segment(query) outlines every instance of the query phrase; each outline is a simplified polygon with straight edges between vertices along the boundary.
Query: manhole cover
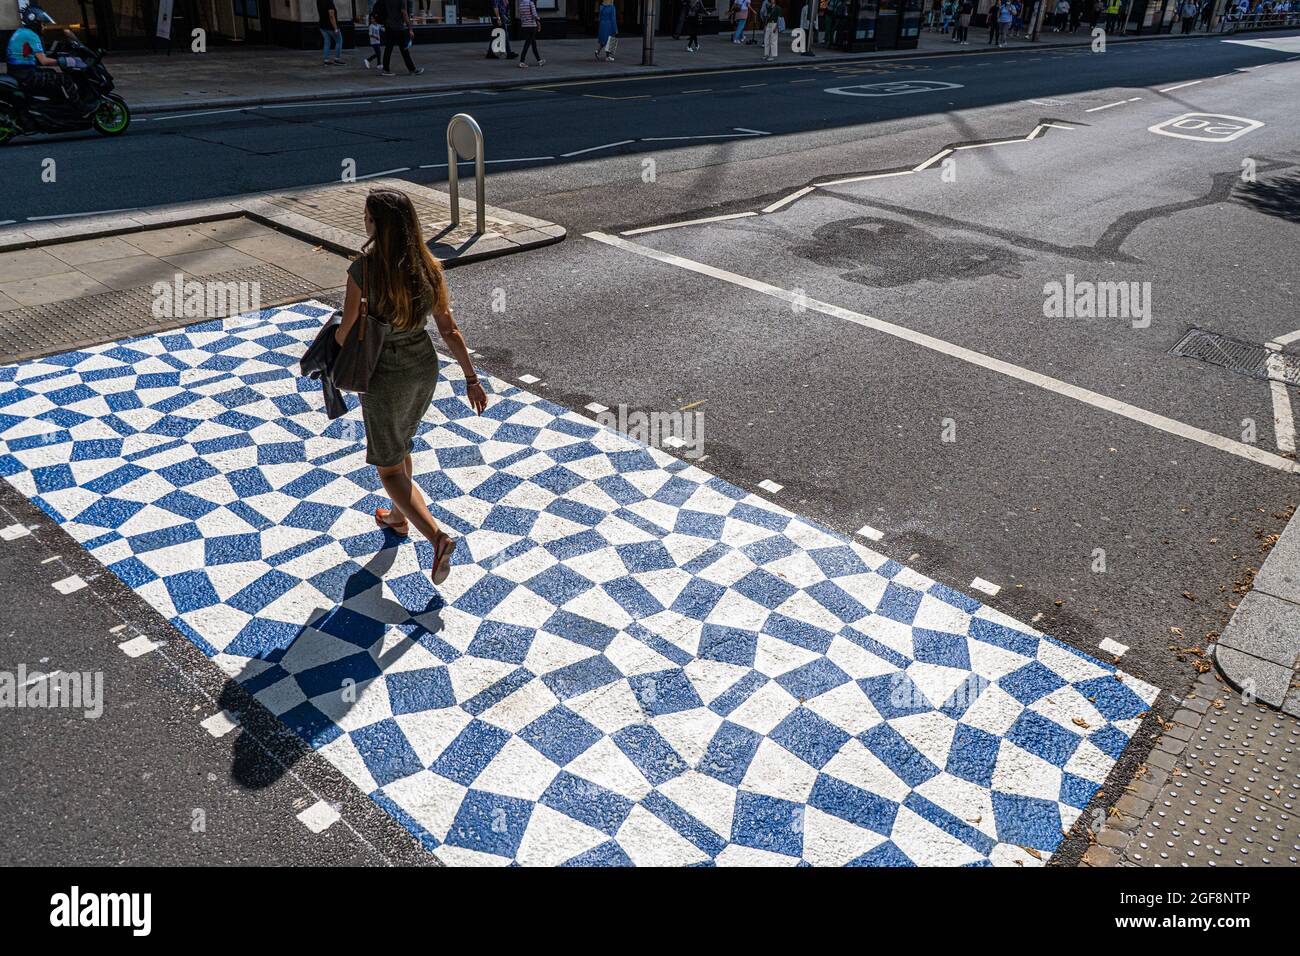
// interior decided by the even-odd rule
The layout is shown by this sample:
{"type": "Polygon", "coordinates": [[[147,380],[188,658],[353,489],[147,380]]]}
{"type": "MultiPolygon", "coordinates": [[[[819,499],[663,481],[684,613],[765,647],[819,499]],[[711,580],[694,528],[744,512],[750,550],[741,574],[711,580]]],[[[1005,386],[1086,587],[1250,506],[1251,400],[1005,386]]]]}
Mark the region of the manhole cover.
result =
{"type": "Polygon", "coordinates": [[[1272,351],[1259,344],[1236,339],[1201,329],[1191,329],[1170,351],[1171,355],[1192,358],[1242,375],[1261,380],[1273,379],[1300,387],[1300,356],[1272,351]]]}

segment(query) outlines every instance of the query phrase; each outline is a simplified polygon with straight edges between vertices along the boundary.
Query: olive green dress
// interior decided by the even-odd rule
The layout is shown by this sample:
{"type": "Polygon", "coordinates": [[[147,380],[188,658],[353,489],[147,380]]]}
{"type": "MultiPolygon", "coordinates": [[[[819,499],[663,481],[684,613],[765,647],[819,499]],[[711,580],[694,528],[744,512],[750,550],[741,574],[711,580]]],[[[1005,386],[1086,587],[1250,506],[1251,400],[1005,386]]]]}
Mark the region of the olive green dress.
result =
{"type": "MultiPolygon", "coordinates": [[[[367,392],[360,396],[367,439],[367,462],[381,469],[400,464],[413,449],[413,439],[430,405],[437,385],[439,368],[437,354],[426,326],[431,299],[420,304],[418,311],[421,316],[414,328],[401,331],[390,328],[367,392]]],[[[374,267],[370,271],[371,289],[367,292],[371,314],[387,322],[388,318],[379,314],[374,293],[374,267]]],[[[348,274],[360,288],[363,280],[362,260],[358,259],[349,267],[348,274]]]]}

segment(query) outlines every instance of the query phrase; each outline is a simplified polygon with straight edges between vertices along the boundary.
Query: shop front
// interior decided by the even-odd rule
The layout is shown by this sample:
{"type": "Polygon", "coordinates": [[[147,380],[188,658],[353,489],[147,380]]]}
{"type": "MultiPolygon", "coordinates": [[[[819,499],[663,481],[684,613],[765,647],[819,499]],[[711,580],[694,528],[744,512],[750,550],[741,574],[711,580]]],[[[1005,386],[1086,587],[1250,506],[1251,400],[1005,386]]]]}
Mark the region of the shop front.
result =
{"type": "Polygon", "coordinates": [[[820,7],[819,30],[819,41],[829,48],[852,52],[914,48],[918,45],[922,18],[922,0],[823,0],[820,7]]]}

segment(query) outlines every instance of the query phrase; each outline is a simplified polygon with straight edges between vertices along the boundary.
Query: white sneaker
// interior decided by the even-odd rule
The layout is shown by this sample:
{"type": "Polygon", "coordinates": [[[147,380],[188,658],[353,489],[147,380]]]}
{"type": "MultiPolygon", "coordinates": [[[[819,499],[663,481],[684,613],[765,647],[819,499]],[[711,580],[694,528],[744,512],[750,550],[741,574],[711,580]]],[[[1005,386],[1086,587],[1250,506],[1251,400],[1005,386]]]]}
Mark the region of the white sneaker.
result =
{"type": "Polygon", "coordinates": [[[527,68],[527,64],[521,59],[519,63],[518,64],[518,68],[527,68]]]}

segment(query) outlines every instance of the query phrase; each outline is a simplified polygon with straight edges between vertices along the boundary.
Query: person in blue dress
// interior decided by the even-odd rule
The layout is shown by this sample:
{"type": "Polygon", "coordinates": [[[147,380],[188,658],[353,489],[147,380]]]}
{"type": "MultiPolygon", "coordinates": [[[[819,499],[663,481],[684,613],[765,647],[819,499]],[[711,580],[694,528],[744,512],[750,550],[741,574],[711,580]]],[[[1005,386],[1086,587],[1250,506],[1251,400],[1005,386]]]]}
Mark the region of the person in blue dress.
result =
{"type": "Polygon", "coordinates": [[[611,61],[615,58],[613,50],[608,48],[609,40],[617,35],[617,12],[613,0],[603,0],[599,10],[598,33],[598,45],[596,53],[596,60],[606,59],[611,61]]]}

